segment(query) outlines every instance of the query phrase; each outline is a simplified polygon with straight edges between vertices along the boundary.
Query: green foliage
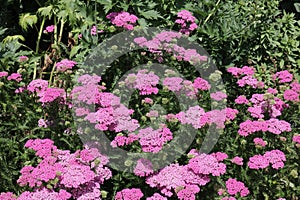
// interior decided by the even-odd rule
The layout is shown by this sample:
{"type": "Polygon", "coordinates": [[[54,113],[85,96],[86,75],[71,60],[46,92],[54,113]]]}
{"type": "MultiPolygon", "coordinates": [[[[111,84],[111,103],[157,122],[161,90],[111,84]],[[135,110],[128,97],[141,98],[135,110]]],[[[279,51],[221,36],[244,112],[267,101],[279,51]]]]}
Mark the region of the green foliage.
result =
{"type": "Polygon", "coordinates": [[[33,27],[33,25],[37,23],[37,16],[35,15],[31,15],[30,13],[27,13],[20,15],[19,23],[22,28],[26,31],[27,31],[28,27],[33,27]]]}

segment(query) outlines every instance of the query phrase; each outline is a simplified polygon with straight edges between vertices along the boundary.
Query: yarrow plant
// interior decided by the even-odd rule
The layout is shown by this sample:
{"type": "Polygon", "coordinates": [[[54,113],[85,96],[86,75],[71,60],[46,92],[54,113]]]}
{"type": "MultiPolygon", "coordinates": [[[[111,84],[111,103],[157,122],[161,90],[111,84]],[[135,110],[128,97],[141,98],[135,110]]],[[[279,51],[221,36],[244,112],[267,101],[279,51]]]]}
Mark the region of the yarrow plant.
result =
{"type": "MultiPolygon", "coordinates": [[[[212,72],[208,66],[215,59],[218,66],[223,66],[224,62],[239,63],[239,58],[232,60],[236,52],[227,52],[236,41],[236,32],[226,32],[228,23],[216,31],[208,30],[220,14],[232,13],[220,6],[225,4],[240,11],[233,2],[218,2],[210,12],[197,12],[198,6],[210,7],[210,3],[203,2],[196,6],[190,2],[160,4],[150,1],[148,6],[142,2],[78,1],[71,3],[57,1],[55,5],[41,3],[44,7],[39,8],[36,15],[28,14],[20,15],[20,23],[24,29],[39,25],[36,51],[32,51],[30,46],[21,45],[22,49],[11,53],[5,51],[21,44],[22,36],[9,37],[3,40],[0,51],[5,57],[0,59],[0,122],[1,126],[0,153],[1,164],[0,199],[9,200],[47,199],[56,200],[78,199],[157,200],[178,199],[182,200],[215,199],[229,200],[240,199],[289,199],[296,200],[300,197],[298,166],[300,143],[298,116],[300,97],[300,83],[292,52],[286,50],[288,57],[279,63],[276,59],[281,56],[280,47],[270,58],[275,59],[270,68],[268,64],[261,66],[259,60],[242,55],[243,59],[257,66],[236,66],[212,72]],[[219,44],[225,56],[215,55],[212,59],[205,53],[194,48],[195,41],[202,41],[204,45],[219,44]],[[95,46],[106,44],[106,39],[116,32],[130,30],[130,35],[117,39],[110,40],[109,47],[97,53],[95,46]],[[180,31],[156,30],[152,37],[147,30],[150,25],[160,26],[161,20],[165,20],[162,24],[180,31]],[[99,61],[109,60],[124,50],[133,50],[115,59],[113,63],[91,67],[99,61]],[[171,160],[168,150],[182,155],[171,160]],[[195,136],[189,145],[183,144],[193,132],[195,136]],[[140,61],[148,64],[137,70],[133,69],[140,61]],[[119,153],[110,157],[108,153],[127,152],[128,158],[119,153]],[[206,143],[215,143],[211,150],[206,150],[206,143]],[[99,68],[106,73],[95,75],[99,68]],[[137,32],[147,26],[143,35],[137,32]],[[215,34],[222,34],[222,40],[217,38],[215,34]],[[233,40],[226,44],[228,35],[233,40]],[[127,168],[122,170],[116,165],[121,165],[127,168]],[[90,53],[92,48],[97,54],[90,53]],[[158,70],[152,67],[156,63],[158,70]],[[199,65],[202,71],[196,71],[199,65]]],[[[267,6],[266,14],[273,3],[255,2],[256,11],[267,6]]],[[[257,55],[252,53],[252,41],[249,45],[249,56],[257,55]]],[[[280,19],[289,25],[285,13],[280,19]]],[[[208,49],[213,53],[217,51],[217,47],[208,49]]],[[[237,52],[246,50],[237,47],[237,52]]],[[[248,35],[240,41],[247,41],[248,35]]],[[[280,18],[271,15],[273,20],[280,18]]],[[[262,60],[269,60],[263,55],[262,60]]],[[[241,9],[247,13],[252,11],[241,9]]],[[[261,19],[266,19],[258,13],[261,19]]]]}
{"type": "Polygon", "coordinates": [[[10,193],[1,193],[0,197],[4,198],[5,196],[14,199],[31,199],[35,200],[40,199],[66,200],[71,198],[80,199],[101,199],[100,185],[104,183],[104,181],[111,178],[112,174],[110,170],[105,165],[109,162],[107,157],[100,154],[96,148],[88,148],[71,153],[69,150],[61,150],[57,148],[52,140],[46,139],[43,140],[39,139],[34,140],[28,140],[24,146],[35,151],[37,156],[41,159],[37,166],[31,166],[29,165],[22,168],[20,177],[17,182],[22,186],[27,185],[32,188],[34,192],[26,191],[19,195],[19,197],[10,193]],[[58,189],[59,192],[54,191],[58,189]]]}

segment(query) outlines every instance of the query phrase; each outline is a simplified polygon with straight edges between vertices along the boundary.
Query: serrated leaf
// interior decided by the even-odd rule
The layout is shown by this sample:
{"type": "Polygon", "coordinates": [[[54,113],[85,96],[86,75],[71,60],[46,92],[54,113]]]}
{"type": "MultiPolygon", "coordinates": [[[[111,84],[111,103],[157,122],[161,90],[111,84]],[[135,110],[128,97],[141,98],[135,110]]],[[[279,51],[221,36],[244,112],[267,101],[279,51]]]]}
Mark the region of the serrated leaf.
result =
{"type": "Polygon", "coordinates": [[[7,29],[8,31],[8,28],[4,28],[0,27],[0,35],[4,34],[7,29]]]}
{"type": "Polygon", "coordinates": [[[53,8],[53,7],[54,6],[50,5],[46,7],[39,8],[37,12],[41,14],[41,16],[45,16],[46,17],[51,18],[51,17],[53,13],[51,12],[53,8]]]}
{"type": "Polygon", "coordinates": [[[19,25],[26,31],[30,25],[30,27],[34,27],[32,26],[37,23],[37,17],[36,15],[32,15],[29,13],[24,13],[26,14],[21,14],[19,18],[19,25]]]}
{"type": "Polygon", "coordinates": [[[161,18],[161,15],[159,14],[160,13],[154,10],[150,10],[145,12],[141,11],[141,13],[139,13],[147,19],[154,19],[161,18]]]}
{"type": "Polygon", "coordinates": [[[21,35],[15,35],[11,36],[7,36],[7,37],[3,39],[3,43],[5,44],[12,41],[16,41],[20,40],[25,41],[25,38],[21,35]]]}
{"type": "Polygon", "coordinates": [[[111,10],[113,6],[113,4],[111,0],[96,0],[97,3],[99,3],[104,6],[105,13],[107,14],[109,10],[111,10]]]}

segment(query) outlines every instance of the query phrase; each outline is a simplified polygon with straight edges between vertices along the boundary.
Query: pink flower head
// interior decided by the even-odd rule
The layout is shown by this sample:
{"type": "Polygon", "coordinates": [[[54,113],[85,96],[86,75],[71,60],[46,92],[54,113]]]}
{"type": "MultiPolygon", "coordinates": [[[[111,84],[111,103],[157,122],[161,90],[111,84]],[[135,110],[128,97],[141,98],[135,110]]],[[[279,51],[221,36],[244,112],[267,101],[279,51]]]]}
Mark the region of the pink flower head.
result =
{"type": "Polygon", "coordinates": [[[265,147],[267,143],[261,138],[254,138],[254,140],[253,140],[256,146],[257,145],[258,145],[262,147],[265,147]]]}
{"type": "Polygon", "coordinates": [[[28,61],[28,57],[26,56],[20,56],[19,59],[20,62],[24,62],[28,61]]]}
{"type": "Polygon", "coordinates": [[[55,27],[54,25],[50,25],[49,27],[48,25],[44,31],[44,33],[50,33],[54,31],[55,27]]]}
{"type": "Polygon", "coordinates": [[[235,194],[240,193],[241,197],[244,197],[248,195],[249,194],[249,190],[248,189],[244,184],[245,183],[235,180],[237,179],[229,178],[226,182],[226,186],[228,194],[233,195],[237,195],[235,194]]]}
{"type": "Polygon", "coordinates": [[[142,192],[139,188],[134,188],[130,189],[126,188],[121,191],[117,192],[116,197],[115,195],[115,200],[139,200],[144,196],[142,192]]]}
{"type": "Polygon", "coordinates": [[[1,192],[0,195],[0,199],[5,200],[16,200],[17,199],[16,195],[15,195],[11,192],[1,192]]]}
{"type": "Polygon", "coordinates": [[[195,89],[204,90],[209,90],[211,87],[209,83],[205,80],[199,77],[197,77],[194,81],[193,85],[195,89]]]}
{"type": "Polygon", "coordinates": [[[38,122],[38,126],[40,127],[47,128],[48,126],[47,127],[47,122],[43,119],[39,119],[38,122]]]}
{"type": "Polygon", "coordinates": [[[292,101],[299,102],[300,100],[299,98],[300,94],[299,92],[295,92],[294,90],[290,89],[284,91],[284,95],[283,95],[285,100],[290,101],[292,101]]]}
{"type": "Polygon", "coordinates": [[[152,163],[149,160],[142,158],[137,161],[137,164],[134,170],[134,174],[137,176],[144,177],[144,176],[148,176],[154,172],[153,169],[152,163]]]}
{"type": "Polygon", "coordinates": [[[267,91],[268,93],[273,94],[277,94],[279,92],[277,90],[272,88],[268,88],[267,91]]]}
{"type": "Polygon", "coordinates": [[[188,11],[187,10],[183,10],[177,13],[177,21],[176,19],[175,23],[179,24],[179,25],[181,29],[178,31],[184,34],[188,35],[194,30],[197,28],[198,28],[198,26],[195,22],[196,18],[188,11]]]}
{"type": "Polygon", "coordinates": [[[33,93],[36,92],[38,93],[39,92],[46,90],[46,89],[48,86],[48,81],[40,79],[34,79],[36,80],[32,80],[29,84],[28,83],[27,90],[33,93]]]}
{"type": "Polygon", "coordinates": [[[76,62],[71,60],[65,59],[61,60],[60,62],[56,63],[56,67],[58,71],[63,72],[69,69],[71,69],[78,63],[76,62]]]}
{"type": "Polygon", "coordinates": [[[144,103],[149,104],[153,104],[153,100],[150,98],[146,97],[143,101],[144,103]]]}
{"type": "Polygon", "coordinates": [[[3,77],[4,77],[8,76],[8,72],[3,71],[1,72],[0,73],[0,78],[3,77]]]}
{"type": "Polygon", "coordinates": [[[97,27],[96,26],[92,26],[91,31],[91,35],[94,35],[92,36],[97,35],[97,27]]]}
{"type": "Polygon", "coordinates": [[[292,139],[293,142],[298,143],[300,144],[300,135],[294,135],[292,139]]]}
{"type": "Polygon", "coordinates": [[[22,81],[22,75],[18,73],[12,73],[11,75],[7,77],[7,80],[14,80],[18,82],[22,81]]]}
{"type": "Polygon", "coordinates": [[[164,197],[158,193],[154,193],[153,196],[145,198],[147,199],[145,200],[169,200],[165,197],[164,197]]]}
{"type": "Polygon", "coordinates": [[[285,70],[278,72],[275,74],[274,74],[272,78],[275,80],[278,79],[279,81],[279,83],[287,83],[292,81],[293,80],[293,76],[288,70],[285,70]]]}
{"type": "Polygon", "coordinates": [[[210,97],[215,100],[217,101],[221,101],[222,99],[226,99],[227,98],[227,94],[223,93],[225,92],[218,91],[214,93],[212,93],[211,92],[210,97]]]}
{"type": "Polygon", "coordinates": [[[121,11],[123,12],[118,13],[114,12],[107,15],[106,18],[111,20],[112,21],[110,22],[118,27],[122,27],[126,30],[133,30],[134,26],[138,19],[138,17],[134,15],[127,12],[121,11]]]}
{"type": "Polygon", "coordinates": [[[237,156],[235,157],[230,161],[233,163],[237,165],[243,165],[243,158],[237,156]]]}
{"type": "Polygon", "coordinates": [[[168,77],[164,79],[163,84],[165,86],[171,91],[175,92],[176,91],[180,91],[180,90],[182,87],[181,82],[182,84],[183,79],[179,77],[168,77]]]}
{"type": "Polygon", "coordinates": [[[58,88],[46,88],[46,89],[38,93],[39,98],[40,96],[39,102],[45,103],[49,103],[54,101],[55,100],[59,98],[64,99],[65,95],[64,97],[65,92],[64,89],[58,88]]]}

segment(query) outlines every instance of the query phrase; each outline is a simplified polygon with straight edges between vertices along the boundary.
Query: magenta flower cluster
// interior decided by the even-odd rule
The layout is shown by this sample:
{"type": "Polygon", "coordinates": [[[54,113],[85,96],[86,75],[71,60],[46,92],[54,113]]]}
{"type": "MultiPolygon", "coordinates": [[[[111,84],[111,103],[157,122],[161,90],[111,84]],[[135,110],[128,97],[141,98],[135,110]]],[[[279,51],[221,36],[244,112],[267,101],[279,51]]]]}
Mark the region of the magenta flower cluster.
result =
{"type": "Polygon", "coordinates": [[[268,151],[263,155],[261,155],[259,154],[249,158],[249,160],[248,165],[250,169],[262,169],[267,168],[271,163],[272,167],[272,168],[277,169],[282,168],[284,167],[284,163],[286,160],[285,154],[282,151],[278,150],[270,150],[272,151],[268,151]]]}
{"type": "Polygon", "coordinates": [[[180,25],[180,30],[178,31],[184,34],[188,35],[193,31],[198,28],[198,26],[195,22],[196,18],[188,11],[187,10],[183,10],[177,13],[177,18],[175,22],[176,23],[180,25]]]}
{"type": "Polygon", "coordinates": [[[77,63],[77,62],[70,60],[66,59],[65,59],[61,60],[62,61],[56,63],[56,67],[58,71],[63,72],[64,72],[69,69],[72,69],[77,63]]]}
{"type": "Polygon", "coordinates": [[[157,56],[158,61],[161,62],[163,61],[163,50],[169,54],[173,55],[178,61],[186,61],[195,64],[200,62],[207,61],[207,57],[205,56],[200,55],[195,49],[186,49],[176,44],[176,39],[181,38],[182,35],[179,33],[171,31],[163,31],[157,34],[156,35],[156,36],[151,39],[148,40],[144,37],[140,37],[133,39],[135,40],[133,41],[141,47],[146,48],[152,53],[157,56]]]}
{"type": "Polygon", "coordinates": [[[120,12],[113,12],[107,15],[106,18],[110,20],[112,24],[116,25],[118,27],[122,27],[126,30],[133,30],[136,23],[138,19],[138,17],[134,15],[124,11],[120,12]]]}
{"type": "Polygon", "coordinates": [[[157,173],[152,174],[146,178],[146,183],[150,185],[150,187],[156,187],[160,189],[161,193],[170,198],[175,192],[179,199],[190,200],[195,199],[195,194],[200,192],[200,186],[206,185],[210,180],[209,175],[216,176],[220,176],[226,172],[226,165],[222,161],[228,156],[225,154],[214,154],[210,155],[206,154],[199,154],[196,150],[192,151],[194,156],[186,165],[172,164],[164,168],[157,173]]]}
{"type": "Polygon", "coordinates": [[[28,165],[22,168],[20,177],[18,180],[19,185],[23,186],[27,185],[33,189],[33,192],[26,191],[19,195],[19,197],[10,193],[1,193],[0,196],[6,199],[29,200],[28,199],[36,200],[45,199],[58,200],[77,199],[81,200],[88,199],[101,199],[100,185],[104,183],[105,180],[109,179],[112,175],[111,171],[105,166],[108,162],[108,158],[105,156],[100,154],[97,149],[88,147],[82,150],[78,150],[74,153],[72,153],[68,150],[61,150],[57,148],[52,140],[48,139],[37,139],[33,140],[28,140],[24,146],[35,151],[40,160],[40,161],[36,167],[28,165]]]}

